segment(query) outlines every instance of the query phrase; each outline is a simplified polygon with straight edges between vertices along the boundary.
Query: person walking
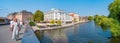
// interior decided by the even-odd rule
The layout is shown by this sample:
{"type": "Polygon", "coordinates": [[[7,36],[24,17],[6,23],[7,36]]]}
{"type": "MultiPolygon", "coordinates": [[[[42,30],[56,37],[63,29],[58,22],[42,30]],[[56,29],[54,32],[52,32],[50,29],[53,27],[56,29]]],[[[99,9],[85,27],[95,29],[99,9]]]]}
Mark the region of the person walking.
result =
{"type": "Polygon", "coordinates": [[[21,29],[24,28],[25,23],[23,22],[25,21],[20,21],[20,27],[21,29]]]}
{"type": "Polygon", "coordinates": [[[17,41],[19,38],[19,31],[21,30],[20,27],[20,26],[17,19],[15,18],[14,17],[12,22],[11,20],[10,26],[11,24],[11,29],[10,29],[12,32],[12,39],[15,39],[17,41]]]}

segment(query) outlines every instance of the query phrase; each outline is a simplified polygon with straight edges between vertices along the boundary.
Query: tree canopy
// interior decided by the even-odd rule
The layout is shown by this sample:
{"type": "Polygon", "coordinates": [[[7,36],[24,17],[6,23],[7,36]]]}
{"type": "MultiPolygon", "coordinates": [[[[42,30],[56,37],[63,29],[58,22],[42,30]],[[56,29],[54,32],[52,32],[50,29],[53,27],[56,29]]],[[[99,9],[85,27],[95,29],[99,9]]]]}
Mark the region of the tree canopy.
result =
{"type": "Polygon", "coordinates": [[[38,10],[37,10],[33,16],[33,20],[36,22],[39,22],[44,20],[44,13],[42,11],[38,10]]]}
{"type": "Polygon", "coordinates": [[[92,21],[90,20],[93,20],[93,16],[89,16],[88,19],[88,20],[92,21]]]}
{"type": "Polygon", "coordinates": [[[119,18],[120,20],[120,0],[114,0],[114,2],[110,4],[108,10],[109,8],[110,13],[108,17],[118,20],[120,22],[119,18]]]}

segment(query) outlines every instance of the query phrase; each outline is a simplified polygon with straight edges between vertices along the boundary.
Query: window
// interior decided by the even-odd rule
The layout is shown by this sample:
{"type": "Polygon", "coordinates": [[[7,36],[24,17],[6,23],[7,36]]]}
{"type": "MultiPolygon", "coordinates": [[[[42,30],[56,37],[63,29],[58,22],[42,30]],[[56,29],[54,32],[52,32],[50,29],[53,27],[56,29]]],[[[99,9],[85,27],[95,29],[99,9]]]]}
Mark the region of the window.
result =
{"type": "Polygon", "coordinates": [[[2,22],[6,22],[5,21],[4,19],[0,19],[0,23],[2,22]]]}

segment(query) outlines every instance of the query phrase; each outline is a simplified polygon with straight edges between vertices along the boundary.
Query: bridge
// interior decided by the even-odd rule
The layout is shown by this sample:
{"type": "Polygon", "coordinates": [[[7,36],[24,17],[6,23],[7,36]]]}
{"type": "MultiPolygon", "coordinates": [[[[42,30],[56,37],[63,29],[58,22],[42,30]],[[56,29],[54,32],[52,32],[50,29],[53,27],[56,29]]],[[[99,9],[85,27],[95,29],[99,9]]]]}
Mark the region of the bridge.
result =
{"type": "Polygon", "coordinates": [[[12,37],[12,33],[9,28],[9,25],[0,25],[0,43],[40,43],[33,31],[28,25],[26,26],[24,27],[26,28],[22,28],[19,34],[20,40],[16,41],[17,40],[12,40],[11,35],[12,37]]]}

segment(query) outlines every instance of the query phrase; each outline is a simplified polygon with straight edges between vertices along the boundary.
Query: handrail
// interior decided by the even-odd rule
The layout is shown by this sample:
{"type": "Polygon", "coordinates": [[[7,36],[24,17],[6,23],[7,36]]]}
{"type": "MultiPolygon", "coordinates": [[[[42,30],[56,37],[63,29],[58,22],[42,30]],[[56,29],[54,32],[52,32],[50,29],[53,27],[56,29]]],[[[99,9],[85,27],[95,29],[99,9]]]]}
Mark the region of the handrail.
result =
{"type": "Polygon", "coordinates": [[[40,42],[36,36],[33,30],[30,26],[26,26],[26,29],[21,43],[40,43],[40,42]]]}

